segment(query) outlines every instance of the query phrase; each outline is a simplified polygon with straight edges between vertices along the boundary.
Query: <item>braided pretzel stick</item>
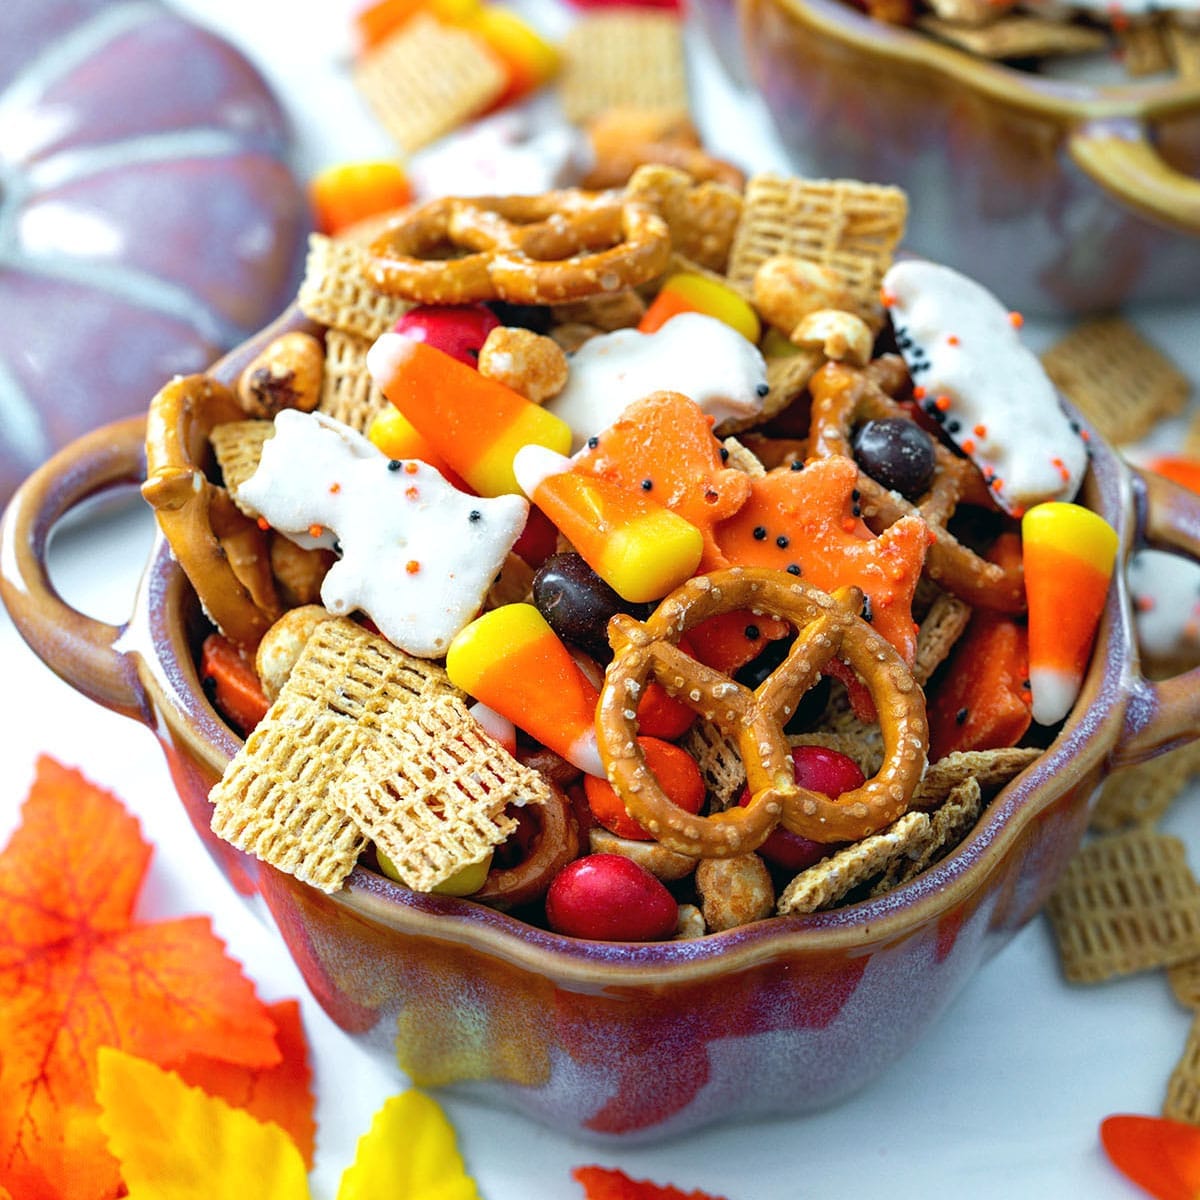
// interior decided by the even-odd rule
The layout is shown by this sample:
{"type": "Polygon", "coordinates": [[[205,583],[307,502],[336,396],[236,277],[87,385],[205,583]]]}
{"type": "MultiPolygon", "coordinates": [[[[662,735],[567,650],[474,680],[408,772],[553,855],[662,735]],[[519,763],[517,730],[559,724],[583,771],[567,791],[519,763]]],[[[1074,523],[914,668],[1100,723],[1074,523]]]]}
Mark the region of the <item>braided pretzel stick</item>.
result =
{"type": "MultiPolygon", "coordinates": [[[[913,505],[860,470],[859,487],[863,517],[878,533],[909,513],[923,517],[935,538],[927,553],[926,571],[937,584],[974,606],[1011,613],[1025,611],[1024,575],[1019,566],[1009,569],[987,561],[955,538],[945,526],[961,501],[987,502],[987,489],[975,465],[934,439],[936,468],[930,490],[913,505]]],[[[861,370],[830,362],[815,373],[809,384],[812,403],[809,453],[816,458],[840,455],[854,459],[849,433],[859,421],[909,417],[877,381],[891,381],[893,373],[883,359],[879,367],[861,370]]]]}
{"type": "Polygon", "coordinates": [[[203,466],[210,456],[209,435],[214,426],[246,417],[230,389],[206,375],[173,378],[154,398],[149,409],[146,440],[147,478],[141,493],[155,511],[158,524],[208,616],[224,635],[241,648],[252,651],[282,610],[276,596],[266,533],[236,508],[226,489],[208,479],[203,466]]]}
{"type": "Polygon", "coordinates": [[[802,836],[824,843],[861,840],[904,814],[925,768],[928,736],[923,693],[896,650],[859,617],[862,594],[854,587],[832,597],[782,572],[761,568],[733,568],[693,578],[665,598],[644,624],[622,613],[611,620],[608,633],[616,654],[608,669],[597,712],[598,746],[609,780],[632,816],[664,847],[692,857],[728,857],[756,850],[778,824],[802,836]],[[784,726],[804,693],[816,683],[823,667],[836,657],[848,663],[864,679],[878,711],[885,761],[879,772],[857,788],[831,799],[796,784],[784,726]],[[748,804],[707,815],[692,815],[672,804],[653,775],[637,742],[636,700],[651,676],[733,739],[744,764],[751,796],[748,804]],[[715,613],[744,609],[767,614],[794,625],[798,634],[784,662],[753,691],[693,659],[677,646],[681,635],[715,613]]]}
{"type": "Polygon", "coordinates": [[[629,289],[652,280],[666,271],[671,251],[669,229],[661,216],[651,206],[630,201],[617,194],[566,189],[535,196],[444,198],[430,202],[399,218],[371,243],[365,274],[379,290],[425,304],[458,304],[491,300],[546,305],[629,289]],[[458,257],[446,257],[447,251],[466,251],[458,257]]]}

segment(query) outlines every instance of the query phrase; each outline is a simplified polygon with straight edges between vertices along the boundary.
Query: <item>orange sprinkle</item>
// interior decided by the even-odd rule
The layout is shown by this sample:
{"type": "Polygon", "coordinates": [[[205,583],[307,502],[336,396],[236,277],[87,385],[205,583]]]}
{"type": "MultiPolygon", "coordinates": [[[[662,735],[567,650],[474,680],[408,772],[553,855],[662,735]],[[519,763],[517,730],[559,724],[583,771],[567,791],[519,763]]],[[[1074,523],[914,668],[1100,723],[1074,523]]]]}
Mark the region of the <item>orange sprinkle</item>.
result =
{"type": "Polygon", "coordinates": [[[1080,437],[1085,443],[1091,440],[1091,436],[1089,431],[1085,429],[1080,431],[1080,437]]]}
{"type": "Polygon", "coordinates": [[[323,527],[319,524],[314,523],[308,528],[309,535],[315,538],[320,538],[324,531],[323,527]]]}
{"type": "Polygon", "coordinates": [[[1003,480],[999,477],[994,477],[989,480],[989,487],[997,491],[1003,490],[1003,480]]]}
{"type": "Polygon", "coordinates": [[[1136,601],[1136,607],[1138,611],[1145,612],[1152,611],[1155,606],[1155,599],[1150,596],[1139,596],[1136,601]]]}
{"type": "Polygon", "coordinates": [[[973,432],[979,437],[986,437],[987,433],[986,426],[981,423],[974,426],[973,432]]]}
{"type": "Polygon", "coordinates": [[[405,494],[406,498],[410,500],[416,500],[419,496],[419,489],[415,486],[411,486],[406,489],[405,494]]]}
{"type": "Polygon", "coordinates": [[[894,294],[881,288],[880,297],[881,304],[886,308],[894,306],[896,302],[896,298],[894,294]]]}
{"type": "Polygon", "coordinates": [[[926,396],[926,389],[922,386],[916,386],[913,390],[913,396],[915,400],[920,401],[926,396]]]}
{"type": "Polygon", "coordinates": [[[941,395],[936,398],[935,403],[937,410],[944,412],[948,410],[951,406],[951,401],[949,396],[941,395]]]}
{"type": "Polygon", "coordinates": [[[853,518],[845,518],[842,522],[843,529],[847,532],[853,532],[857,526],[857,521],[853,518]]]}
{"type": "Polygon", "coordinates": [[[418,463],[414,461],[405,462],[404,471],[409,474],[415,474],[418,470],[418,463]]]}
{"type": "Polygon", "coordinates": [[[1008,315],[1009,323],[1016,329],[1020,329],[1023,325],[1025,320],[1022,313],[1015,311],[1011,311],[1008,315]]]}
{"type": "Polygon", "coordinates": [[[947,344],[954,346],[958,346],[960,343],[960,338],[956,335],[952,334],[947,336],[947,344]]]}
{"type": "Polygon", "coordinates": [[[337,494],[341,491],[341,486],[339,482],[334,482],[330,484],[329,490],[331,494],[337,494]]]}
{"type": "Polygon", "coordinates": [[[420,563],[416,560],[409,560],[406,564],[406,572],[410,574],[415,574],[419,572],[420,568],[420,563]]]}
{"type": "Polygon", "coordinates": [[[976,445],[972,439],[964,439],[961,443],[961,447],[964,452],[969,455],[975,453],[976,445]]]}
{"type": "Polygon", "coordinates": [[[264,517],[260,516],[257,519],[257,524],[260,530],[265,531],[269,530],[270,528],[269,522],[264,517]]]}
{"type": "Polygon", "coordinates": [[[1056,468],[1060,476],[1065,483],[1069,478],[1069,471],[1060,457],[1056,457],[1051,460],[1051,465],[1056,468]]]}

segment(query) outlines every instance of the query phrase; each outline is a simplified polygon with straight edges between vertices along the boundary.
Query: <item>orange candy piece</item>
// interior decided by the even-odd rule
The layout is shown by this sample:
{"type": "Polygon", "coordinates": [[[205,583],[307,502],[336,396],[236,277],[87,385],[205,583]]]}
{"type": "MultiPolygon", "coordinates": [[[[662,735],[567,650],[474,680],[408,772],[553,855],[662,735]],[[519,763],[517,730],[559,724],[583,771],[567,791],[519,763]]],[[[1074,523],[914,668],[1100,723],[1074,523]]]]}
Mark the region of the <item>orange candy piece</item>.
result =
{"type": "MultiPolygon", "coordinates": [[[[698,766],[688,753],[672,743],[648,736],[639,736],[637,740],[645,756],[647,764],[658,780],[668,798],[678,807],[692,814],[698,813],[706,797],[706,787],[698,766]]],[[[622,800],[607,779],[586,775],[583,780],[585,792],[591,812],[596,821],[617,836],[632,840],[649,841],[654,839],[628,812],[622,800]]]]}
{"type": "Polygon", "coordinates": [[[916,628],[911,611],[912,598],[932,536],[922,518],[907,515],[876,537],[855,511],[858,467],[849,457],[834,456],[812,461],[801,470],[779,469],[751,481],[751,497],[736,515],[714,529],[719,549],[733,565],[766,567],[789,571],[828,593],[840,587],[857,586],[863,591],[871,624],[912,664],[915,655],[916,628]]]}
{"type": "Polygon", "coordinates": [[[404,207],[412,201],[412,191],[406,174],[399,164],[388,160],[372,160],[334,165],[319,172],[309,180],[308,193],[316,227],[320,233],[331,236],[339,233],[362,220],[404,207]]]}
{"type": "Polygon", "coordinates": [[[1200,1129],[1188,1124],[1156,1116],[1121,1114],[1107,1117],[1101,1124],[1100,1135],[1105,1152],[1114,1166],[1156,1200],[1195,1200],[1200,1194],[1200,1129]]]}
{"type": "MultiPolygon", "coordinates": [[[[987,750],[1015,745],[1026,732],[1032,720],[1029,681],[1028,633],[1025,623],[997,611],[976,609],[954,651],[928,707],[931,763],[954,751],[987,750]]],[[[1014,533],[1002,534],[987,557],[1007,568],[1021,563],[1020,538],[1014,533]]]]}
{"type": "Polygon", "coordinates": [[[697,571],[705,572],[730,565],[713,536],[714,526],[735,514],[749,497],[751,480],[747,473],[725,466],[721,443],[712,433],[713,422],[691,399],[681,393],[660,391],[632,404],[574,462],[574,471],[614,481],[631,490],[640,489],[700,530],[704,548],[697,571]]]}

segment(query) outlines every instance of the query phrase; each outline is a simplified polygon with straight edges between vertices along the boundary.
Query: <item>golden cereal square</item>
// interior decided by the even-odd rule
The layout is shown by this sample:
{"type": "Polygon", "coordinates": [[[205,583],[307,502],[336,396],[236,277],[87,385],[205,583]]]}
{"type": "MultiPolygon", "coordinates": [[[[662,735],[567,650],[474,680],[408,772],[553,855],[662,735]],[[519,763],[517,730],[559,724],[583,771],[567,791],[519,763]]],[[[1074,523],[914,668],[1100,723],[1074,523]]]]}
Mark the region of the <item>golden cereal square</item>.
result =
{"type": "Polygon", "coordinates": [[[1094,982],[1149,969],[1169,966],[1200,956],[1200,887],[1189,870],[1182,841],[1148,829],[1139,828],[1098,838],[1083,848],[1069,865],[1047,906],[1066,978],[1073,982],[1094,982]]]}
{"type": "Polygon", "coordinates": [[[446,25],[426,13],[418,13],[374,50],[355,68],[354,81],[387,131],[405,153],[411,153],[441,137],[482,112],[504,92],[508,76],[499,61],[479,38],[462,29],[446,25]]]}
{"type": "Polygon", "coordinates": [[[593,12],[576,18],[563,41],[563,63],[559,81],[560,102],[567,119],[580,125],[603,111],[618,107],[670,113],[686,114],[689,108],[682,20],[672,13],[632,8],[620,8],[593,12]]]}

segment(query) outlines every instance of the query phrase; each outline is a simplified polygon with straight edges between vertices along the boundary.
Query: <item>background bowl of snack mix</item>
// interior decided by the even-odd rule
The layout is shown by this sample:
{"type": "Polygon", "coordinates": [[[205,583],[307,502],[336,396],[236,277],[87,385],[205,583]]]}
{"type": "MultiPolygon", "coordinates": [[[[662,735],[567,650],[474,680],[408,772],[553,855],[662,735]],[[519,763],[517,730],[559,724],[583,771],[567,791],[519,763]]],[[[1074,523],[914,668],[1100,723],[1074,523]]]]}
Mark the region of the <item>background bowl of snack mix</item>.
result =
{"type": "MultiPolygon", "coordinates": [[[[799,171],[897,184],[913,199],[907,247],[965,271],[1029,314],[1101,311],[1128,302],[1166,302],[1191,296],[1200,277],[1200,95],[1195,14],[1179,7],[1144,13],[1131,6],[1057,6],[961,3],[957,0],[860,8],[840,0],[745,0],[739,10],[745,65],[799,171]]],[[[720,23],[723,0],[699,0],[711,27],[720,23]]]]}
{"type": "MultiPolygon", "coordinates": [[[[73,444],[27,481],[6,515],[3,597],[21,634],[49,666],[84,694],[154,730],[196,832],[236,889],[262,898],[310,988],[336,1024],[375,1045],[421,1086],[469,1084],[471,1092],[579,1136],[650,1141],[728,1120],[817,1110],[853,1093],[927,1033],[972,973],[1041,908],[1084,835],[1092,795],[1109,770],[1186,740],[1196,725],[1196,692],[1187,674],[1151,684],[1140,674],[1123,561],[1144,541],[1196,553],[1196,501],[1167,481],[1137,472],[1095,435],[1080,500],[1115,529],[1120,551],[1086,676],[1070,714],[1030,745],[936,763],[924,780],[929,807],[819,863],[778,914],[706,933],[704,923],[666,940],[632,941],[565,935],[548,927],[539,901],[513,907],[411,889],[387,875],[369,847],[351,843],[344,873],[333,886],[298,869],[290,850],[270,866],[261,843],[249,855],[213,833],[215,788],[244,745],[223,700],[206,688],[202,658],[214,628],[166,539],[156,541],[130,620],[119,627],[98,622],[65,605],[49,581],[44,553],[55,522],[91,495],[146,477],[146,423],[136,419],[105,428],[73,444]],[[912,825],[951,830],[947,843],[904,841],[912,825]]],[[[220,362],[197,387],[236,386],[279,349],[281,335],[305,333],[324,343],[326,368],[345,377],[347,338],[294,308],[281,321],[220,362]]],[[[338,831],[311,810],[267,835],[322,858],[338,831]]],[[[282,786],[314,769],[323,751],[279,767],[282,786]]],[[[219,479],[202,436],[189,449],[219,479]]],[[[319,691],[329,663],[323,660],[310,683],[319,691]]],[[[231,480],[239,469],[227,458],[219,469],[231,480]]],[[[339,705],[359,686],[341,684],[339,705]]],[[[191,413],[179,430],[195,435],[191,413]]],[[[324,727],[326,750],[338,730],[324,727]]]]}

